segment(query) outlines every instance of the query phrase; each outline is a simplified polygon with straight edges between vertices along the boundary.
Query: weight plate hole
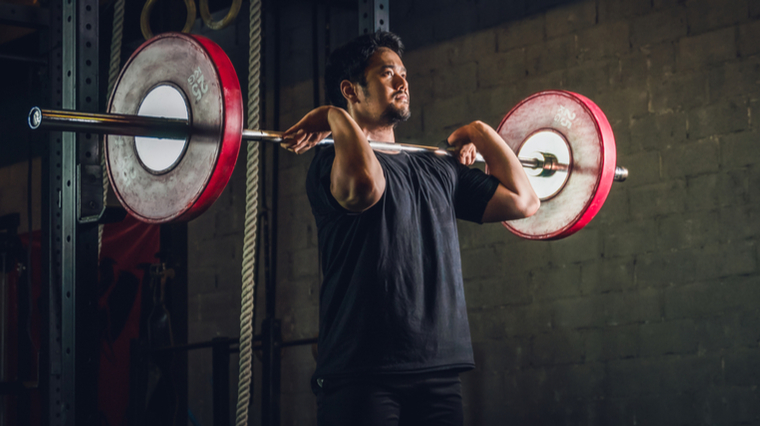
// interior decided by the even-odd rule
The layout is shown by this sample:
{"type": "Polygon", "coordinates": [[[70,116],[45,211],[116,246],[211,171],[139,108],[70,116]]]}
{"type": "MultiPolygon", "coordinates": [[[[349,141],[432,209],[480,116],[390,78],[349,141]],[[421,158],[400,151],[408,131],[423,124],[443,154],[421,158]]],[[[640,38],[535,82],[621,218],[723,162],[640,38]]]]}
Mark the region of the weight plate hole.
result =
{"type": "Polygon", "coordinates": [[[550,199],[559,193],[569,178],[572,158],[569,146],[564,136],[553,129],[542,129],[529,136],[523,143],[518,152],[518,156],[522,158],[534,158],[542,162],[553,161],[556,165],[561,167],[551,171],[540,169],[525,169],[532,186],[541,201],[550,199]]]}
{"type": "MultiPolygon", "coordinates": [[[[142,137],[135,137],[135,148],[140,161],[146,169],[153,173],[158,174],[168,172],[179,162],[187,147],[187,138],[180,139],[142,137]]],[[[189,114],[186,100],[181,91],[172,85],[162,84],[154,88],[146,95],[141,104],[137,114],[143,116],[174,118],[188,120],[189,114]]]]}

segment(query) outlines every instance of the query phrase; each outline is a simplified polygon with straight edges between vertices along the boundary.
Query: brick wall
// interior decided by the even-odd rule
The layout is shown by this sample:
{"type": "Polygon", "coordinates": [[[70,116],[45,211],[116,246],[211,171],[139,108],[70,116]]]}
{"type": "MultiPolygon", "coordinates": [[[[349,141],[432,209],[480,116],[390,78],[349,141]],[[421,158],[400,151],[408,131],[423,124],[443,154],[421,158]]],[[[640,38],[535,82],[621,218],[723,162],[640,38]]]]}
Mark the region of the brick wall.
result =
{"type": "MultiPolygon", "coordinates": [[[[508,109],[527,96],[543,89],[566,89],[586,95],[604,110],[616,135],[619,163],[630,170],[629,180],[615,184],[602,210],[586,228],[571,237],[555,242],[531,242],[515,237],[498,224],[459,223],[465,284],[477,369],[462,375],[467,424],[731,424],[760,422],[760,279],[757,238],[760,232],[760,3],[749,0],[633,0],[585,0],[543,8],[522,8],[519,20],[498,0],[474,2],[406,2],[392,15],[392,29],[412,42],[404,58],[412,91],[412,119],[398,128],[399,140],[434,144],[462,125],[479,118],[496,127],[508,109]],[[450,36],[441,22],[453,23],[461,15],[462,25],[480,29],[450,36]],[[418,18],[435,3],[437,24],[418,18]]],[[[317,332],[319,273],[316,230],[302,183],[312,155],[281,154],[278,174],[280,179],[278,317],[282,319],[284,340],[313,337],[317,332]]],[[[220,253],[239,270],[240,187],[232,187],[214,207],[214,211],[191,224],[191,252],[220,253]],[[218,244],[201,238],[213,224],[229,228],[218,244]]],[[[283,424],[315,424],[316,403],[308,384],[315,365],[310,349],[303,347],[283,350],[282,418],[283,424]]],[[[283,129],[312,108],[312,81],[290,82],[281,92],[283,129]]],[[[206,271],[203,286],[219,283],[218,298],[207,302],[222,311],[234,298],[228,295],[226,276],[206,271]]],[[[211,308],[190,306],[191,326],[200,325],[211,308]]],[[[199,274],[208,267],[197,257],[199,274]]],[[[237,336],[237,327],[229,326],[228,335],[237,336]]]]}
{"type": "Polygon", "coordinates": [[[760,380],[758,250],[758,147],[757,100],[760,89],[760,25],[757,6],[744,1],[629,2],[600,0],[569,3],[520,20],[410,52],[404,59],[411,76],[414,121],[400,129],[402,137],[412,140],[439,140],[459,126],[479,117],[496,126],[508,108],[535,91],[553,88],[572,90],[590,97],[605,111],[616,135],[619,162],[632,172],[628,182],[615,184],[604,207],[596,219],[578,234],[557,242],[524,242],[493,225],[460,224],[464,276],[478,369],[463,375],[468,423],[501,424],[508,423],[595,424],[739,423],[758,422],[760,398],[755,390],[760,380]]]}

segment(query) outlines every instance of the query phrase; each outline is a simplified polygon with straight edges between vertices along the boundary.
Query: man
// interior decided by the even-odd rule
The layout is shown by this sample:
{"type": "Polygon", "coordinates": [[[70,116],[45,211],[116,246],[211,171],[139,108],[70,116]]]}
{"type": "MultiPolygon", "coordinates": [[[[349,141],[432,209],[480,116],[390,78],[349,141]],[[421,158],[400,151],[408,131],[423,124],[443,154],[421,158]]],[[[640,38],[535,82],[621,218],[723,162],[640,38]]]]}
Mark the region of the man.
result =
{"type": "Polygon", "coordinates": [[[317,150],[306,179],[307,192],[317,224],[324,279],[320,292],[319,356],[312,384],[318,400],[319,424],[463,424],[460,372],[474,368],[463,287],[456,218],[479,222],[493,222],[532,216],[540,204],[515,154],[489,125],[476,121],[454,131],[447,142],[458,149],[456,158],[427,153],[372,151],[367,140],[395,142],[394,127],[409,118],[410,91],[401,57],[403,46],[397,35],[381,32],[360,37],[335,51],[329,58],[325,79],[327,93],[333,105],[315,108],[287,132],[284,147],[301,154],[332,132],[334,146],[317,150]],[[477,150],[487,160],[491,176],[469,167],[477,150]]]}

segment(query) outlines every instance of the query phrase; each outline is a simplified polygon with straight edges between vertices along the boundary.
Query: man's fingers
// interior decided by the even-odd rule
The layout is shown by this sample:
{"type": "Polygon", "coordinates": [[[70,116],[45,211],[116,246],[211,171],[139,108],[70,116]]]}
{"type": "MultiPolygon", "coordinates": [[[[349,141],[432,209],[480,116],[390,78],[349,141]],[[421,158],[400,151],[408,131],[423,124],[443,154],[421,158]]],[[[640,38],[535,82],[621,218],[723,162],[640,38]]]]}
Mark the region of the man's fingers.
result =
{"type": "Polygon", "coordinates": [[[298,154],[300,154],[308,150],[314,146],[321,140],[320,133],[311,133],[301,140],[297,146],[293,147],[294,151],[298,154]]]}
{"type": "Polygon", "coordinates": [[[297,154],[301,154],[311,148],[312,144],[309,144],[309,140],[305,140],[297,146],[293,148],[293,151],[297,154]]]}
{"type": "Polygon", "coordinates": [[[303,128],[297,129],[296,131],[295,127],[285,131],[281,136],[285,139],[292,139],[297,140],[304,137],[305,132],[303,128]]]}
{"type": "Polygon", "coordinates": [[[302,128],[288,134],[287,132],[283,134],[283,140],[280,145],[284,148],[292,152],[299,154],[309,150],[316,145],[330,133],[328,132],[307,132],[302,128]]]}
{"type": "Polygon", "coordinates": [[[464,149],[460,149],[459,152],[458,159],[461,164],[468,166],[474,163],[474,156],[472,150],[464,149]]]}
{"type": "Polygon", "coordinates": [[[476,157],[477,151],[472,144],[468,143],[460,147],[458,151],[459,156],[458,156],[460,163],[469,166],[474,164],[476,157]]]}
{"type": "Polygon", "coordinates": [[[295,151],[295,147],[301,144],[307,136],[302,128],[295,132],[291,132],[290,130],[283,134],[283,141],[280,145],[284,148],[290,151],[295,151]]]}
{"type": "Polygon", "coordinates": [[[311,137],[310,136],[300,140],[299,143],[292,147],[292,151],[293,151],[298,154],[300,154],[304,151],[308,150],[311,137]]]}

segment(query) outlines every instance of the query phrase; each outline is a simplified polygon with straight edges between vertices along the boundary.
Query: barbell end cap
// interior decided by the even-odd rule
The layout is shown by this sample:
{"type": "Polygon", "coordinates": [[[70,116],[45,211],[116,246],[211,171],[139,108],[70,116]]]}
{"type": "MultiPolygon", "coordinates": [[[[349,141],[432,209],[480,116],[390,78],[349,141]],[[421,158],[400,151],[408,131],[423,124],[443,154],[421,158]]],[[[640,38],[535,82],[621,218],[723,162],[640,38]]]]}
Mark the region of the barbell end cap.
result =
{"type": "Polygon", "coordinates": [[[28,124],[31,129],[38,129],[42,122],[42,113],[40,107],[33,107],[30,111],[28,117],[28,124]]]}
{"type": "Polygon", "coordinates": [[[618,182],[622,182],[626,180],[628,176],[628,172],[627,168],[618,166],[616,166],[615,171],[614,177],[614,181],[618,182]]]}

